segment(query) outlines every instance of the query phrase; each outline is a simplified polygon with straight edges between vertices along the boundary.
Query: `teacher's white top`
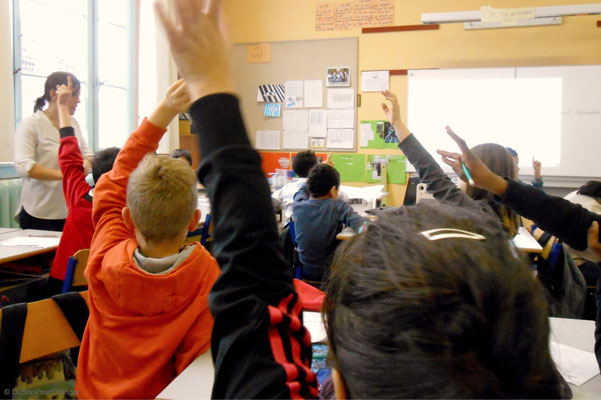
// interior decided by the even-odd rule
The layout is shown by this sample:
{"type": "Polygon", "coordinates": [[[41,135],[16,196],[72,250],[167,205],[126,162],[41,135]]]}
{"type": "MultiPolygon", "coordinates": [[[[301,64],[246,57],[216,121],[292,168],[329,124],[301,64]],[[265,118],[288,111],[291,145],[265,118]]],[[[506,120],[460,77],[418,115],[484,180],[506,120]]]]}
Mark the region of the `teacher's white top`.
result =
{"type": "MultiPolygon", "coordinates": [[[[23,185],[18,212],[23,208],[32,216],[42,219],[65,219],[67,215],[67,209],[62,188],[62,180],[46,181],[29,178],[28,174],[35,163],[48,168],[59,169],[58,160],[58,153],[60,142],[60,134],[42,110],[36,113],[22,120],[16,131],[14,144],[15,148],[14,154],[15,168],[17,172],[23,179],[23,185]]],[[[75,118],[71,117],[71,125],[74,129],[83,157],[91,156],[92,153],[75,118]]]]}

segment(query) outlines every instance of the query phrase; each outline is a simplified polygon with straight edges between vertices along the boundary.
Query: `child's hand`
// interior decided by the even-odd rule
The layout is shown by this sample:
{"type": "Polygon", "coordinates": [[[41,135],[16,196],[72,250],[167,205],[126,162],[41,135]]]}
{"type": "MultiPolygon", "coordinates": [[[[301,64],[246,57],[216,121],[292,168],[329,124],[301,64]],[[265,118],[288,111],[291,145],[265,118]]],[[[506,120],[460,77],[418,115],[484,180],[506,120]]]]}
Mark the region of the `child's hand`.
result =
{"type": "Polygon", "coordinates": [[[67,85],[61,84],[62,85],[57,85],[56,89],[57,103],[60,106],[68,106],[70,101],[73,89],[72,84],[71,76],[67,76],[68,83],[67,85]]]}
{"type": "Polygon", "coordinates": [[[440,150],[436,152],[441,155],[443,162],[452,167],[453,169],[462,180],[467,181],[466,177],[462,170],[461,163],[462,161],[469,171],[476,187],[485,189],[499,195],[504,193],[508,183],[502,178],[491,172],[486,165],[471,152],[465,141],[453,132],[451,128],[447,126],[446,129],[448,134],[457,144],[462,154],[440,150]]]}
{"type": "Polygon", "coordinates": [[[171,85],[167,90],[164,99],[166,106],[170,108],[177,113],[184,113],[188,111],[191,104],[189,95],[187,89],[186,84],[182,78],[171,85]]]}
{"type": "Polygon", "coordinates": [[[542,166],[541,162],[535,159],[533,155],[532,160],[532,165],[534,172],[535,177],[537,178],[541,178],[541,170],[542,166]]]}
{"type": "Polygon", "coordinates": [[[386,115],[388,120],[396,132],[399,139],[402,142],[410,133],[403,122],[401,118],[400,107],[396,95],[389,90],[385,90],[380,93],[391,103],[389,107],[386,103],[382,103],[381,106],[386,115]]]}
{"type": "Polygon", "coordinates": [[[233,92],[233,81],[229,66],[228,46],[221,21],[222,0],[170,0],[174,7],[174,19],[169,17],[164,1],[155,0],[155,8],[165,30],[172,54],[179,72],[187,82],[192,100],[215,93],[233,92]]]}

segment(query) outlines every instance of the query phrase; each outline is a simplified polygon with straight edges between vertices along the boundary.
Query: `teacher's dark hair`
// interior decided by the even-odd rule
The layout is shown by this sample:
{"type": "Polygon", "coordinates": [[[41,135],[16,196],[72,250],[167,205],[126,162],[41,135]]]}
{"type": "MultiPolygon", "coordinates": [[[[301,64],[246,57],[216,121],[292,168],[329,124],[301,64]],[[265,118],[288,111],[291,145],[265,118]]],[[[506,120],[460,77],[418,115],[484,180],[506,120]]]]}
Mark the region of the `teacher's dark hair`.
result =
{"type": "Polygon", "coordinates": [[[577,193],[581,195],[583,195],[595,198],[601,198],[601,182],[597,181],[588,181],[586,184],[580,187],[577,193]]]}
{"type": "Polygon", "coordinates": [[[572,395],[554,366],[548,347],[549,324],[547,310],[541,287],[528,268],[525,260],[510,243],[495,217],[471,210],[438,203],[434,205],[424,204],[398,209],[384,214],[363,233],[341,244],[336,251],[328,282],[323,310],[334,367],[340,372],[350,398],[555,398],[572,395]],[[485,240],[452,238],[430,241],[419,232],[436,228],[457,228],[483,235],[485,240]]]}
{"type": "Polygon", "coordinates": [[[34,107],[34,113],[38,111],[43,109],[46,103],[51,101],[50,90],[56,90],[56,87],[62,84],[67,85],[68,83],[67,77],[70,76],[72,81],[72,85],[74,89],[80,88],[81,85],[79,80],[72,74],[68,72],[58,71],[50,74],[46,79],[44,86],[44,94],[36,99],[34,107]]]}

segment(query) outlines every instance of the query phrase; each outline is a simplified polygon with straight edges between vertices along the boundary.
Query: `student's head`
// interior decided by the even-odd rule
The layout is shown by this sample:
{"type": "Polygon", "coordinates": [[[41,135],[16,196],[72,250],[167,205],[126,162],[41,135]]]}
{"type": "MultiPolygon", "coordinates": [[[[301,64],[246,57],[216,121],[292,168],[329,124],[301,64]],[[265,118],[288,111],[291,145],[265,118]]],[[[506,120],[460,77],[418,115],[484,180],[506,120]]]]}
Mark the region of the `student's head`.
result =
{"type": "Polygon", "coordinates": [[[338,189],[340,185],[340,174],[335,168],[327,164],[318,164],[311,169],[307,178],[307,188],[311,196],[315,198],[327,196],[334,198],[338,198],[338,189]]]}
{"type": "Polygon", "coordinates": [[[70,102],[70,114],[73,115],[80,100],[79,101],[81,86],[80,81],[72,74],[68,72],[58,71],[59,72],[54,72],[47,77],[44,86],[44,94],[36,99],[34,107],[34,113],[43,109],[46,103],[51,103],[56,101],[56,90],[57,86],[68,84],[68,77],[71,77],[72,85],[72,94],[70,102]]]}
{"type": "Polygon", "coordinates": [[[580,187],[577,193],[581,195],[583,195],[595,198],[601,198],[601,182],[597,181],[588,181],[586,184],[580,187]]]}
{"type": "Polygon", "coordinates": [[[119,148],[115,147],[112,147],[99,151],[96,153],[92,162],[92,174],[95,184],[103,174],[111,170],[113,166],[115,160],[120,150],[119,148]]]}
{"type": "Polygon", "coordinates": [[[519,170],[519,156],[517,152],[517,151],[510,147],[506,147],[507,151],[509,152],[512,157],[514,161],[516,175],[518,174],[519,170]]]}
{"type": "Polygon", "coordinates": [[[136,234],[141,236],[145,243],[157,243],[180,240],[184,241],[187,231],[194,230],[200,218],[200,213],[197,209],[198,197],[195,174],[191,167],[182,161],[164,156],[147,154],[130,176],[127,188],[127,208],[124,212],[124,218],[128,224],[128,213],[136,229],[136,234]]]}
{"type": "Polygon", "coordinates": [[[540,285],[529,270],[525,261],[509,243],[508,238],[494,219],[473,211],[442,204],[433,205],[425,203],[384,214],[363,233],[341,243],[334,256],[323,309],[333,363],[343,382],[335,381],[338,389],[346,387],[348,398],[515,398],[554,398],[559,396],[559,378],[553,366],[548,347],[549,326],[547,309],[540,285]],[[430,241],[421,232],[439,228],[455,228],[484,236],[484,240],[449,238],[430,241]]]}
{"type": "MultiPolygon", "coordinates": [[[[491,171],[497,175],[504,177],[517,178],[516,166],[512,157],[508,150],[504,147],[500,145],[492,143],[487,143],[475,146],[471,150],[491,171]]],[[[471,198],[478,200],[486,200],[489,205],[493,208],[501,220],[505,228],[510,235],[515,235],[519,226],[519,216],[512,210],[506,207],[494,199],[494,195],[487,191],[482,189],[475,188],[469,185],[464,185],[465,191],[471,198]]]]}
{"type": "Polygon", "coordinates": [[[294,172],[298,177],[302,178],[306,178],[312,168],[319,163],[319,161],[314,152],[309,150],[297,153],[292,162],[292,168],[294,172]]]}
{"type": "Polygon", "coordinates": [[[172,158],[185,160],[191,167],[192,163],[192,157],[189,151],[185,149],[176,149],[171,152],[170,157],[172,158]]]}

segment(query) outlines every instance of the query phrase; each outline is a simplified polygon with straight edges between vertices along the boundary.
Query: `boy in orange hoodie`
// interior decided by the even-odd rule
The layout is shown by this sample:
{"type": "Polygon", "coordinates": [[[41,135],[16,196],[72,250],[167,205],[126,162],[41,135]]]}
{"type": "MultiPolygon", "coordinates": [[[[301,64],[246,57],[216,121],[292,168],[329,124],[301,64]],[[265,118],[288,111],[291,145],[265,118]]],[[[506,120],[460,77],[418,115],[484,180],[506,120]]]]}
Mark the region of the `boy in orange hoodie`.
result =
{"type": "Polygon", "coordinates": [[[198,243],[186,246],[184,242],[188,232],[196,229],[201,214],[197,207],[196,174],[187,164],[179,160],[154,154],[169,122],[180,112],[185,112],[190,104],[184,81],[178,81],[168,89],[165,97],[154,111],[131,135],[117,157],[112,170],[100,179],[95,190],[92,219],[95,227],[90,256],[85,274],[89,284],[89,318],[80,348],[76,389],[78,398],[154,398],[199,355],[209,348],[213,322],[208,306],[207,296],[220,271],[215,259],[198,243]]]}

